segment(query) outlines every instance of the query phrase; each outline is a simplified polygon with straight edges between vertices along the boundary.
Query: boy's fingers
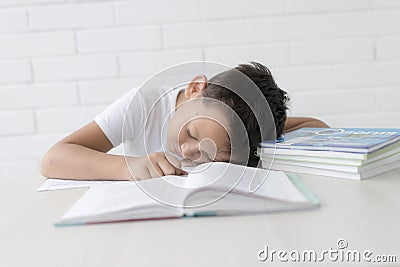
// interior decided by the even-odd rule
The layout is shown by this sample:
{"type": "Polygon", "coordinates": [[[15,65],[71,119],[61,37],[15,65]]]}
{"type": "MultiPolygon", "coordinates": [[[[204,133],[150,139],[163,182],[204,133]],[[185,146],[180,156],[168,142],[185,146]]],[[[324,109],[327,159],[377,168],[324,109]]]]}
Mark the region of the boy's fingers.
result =
{"type": "Polygon", "coordinates": [[[177,170],[179,171],[178,175],[188,175],[187,171],[179,169],[177,170]]]}
{"type": "Polygon", "coordinates": [[[183,160],[182,161],[182,166],[187,167],[194,167],[200,164],[200,163],[185,159],[183,160]]]}
{"type": "Polygon", "coordinates": [[[181,175],[186,174],[186,172],[182,170],[177,167],[172,165],[165,157],[164,160],[160,160],[158,163],[158,164],[162,170],[165,176],[166,175],[181,175]]]}
{"type": "Polygon", "coordinates": [[[150,170],[148,168],[144,167],[145,168],[140,168],[139,170],[134,173],[133,181],[134,180],[138,181],[142,180],[147,179],[152,177],[150,173],[150,170]]]}
{"type": "Polygon", "coordinates": [[[184,170],[178,168],[174,169],[176,170],[176,173],[174,174],[179,175],[188,175],[188,173],[184,170]]]}
{"type": "Polygon", "coordinates": [[[165,152],[165,157],[168,164],[169,165],[173,166],[175,170],[174,174],[179,175],[187,175],[187,172],[182,169],[182,165],[181,161],[177,159],[177,158],[170,154],[166,153],[165,152]]]}
{"type": "Polygon", "coordinates": [[[182,168],[182,162],[172,155],[167,153],[164,154],[165,158],[165,163],[163,160],[163,166],[166,166],[169,170],[169,172],[167,173],[174,175],[187,175],[188,173],[184,170],[182,168]],[[167,167],[170,166],[174,168],[173,173],[171,168],[170,170],[169,168],[171,167],[167,167]]]}
{"type": "Polygon", "coordinates": [[[150,174],[152,178],[163,176],[166,175],[163,172],[163,171],[160,167],[157,162],[150,162],[148,168],[150,174]]]}
{"type": "Polygon", "coordinates": [[[167,160],[164,158],[157,162],[158,165],[161,170],[162,170],[164,176],[165,175],[172,175],[176,174],[175,167],[171,165],[171,163],[167,160]]]}
{"type": "Polygon", "coordinates": [[[178,167],[179,169],[181,166],[181,161],[179,160],[174,156],[168,153],[164,153],[164,157],[174,166],[178,167]]]}
{"type": "Polygon", "coordinates": [[[146,159],[145,168],[147,173],[144,178],[140,175],[142,179],[153,178],[168,175],[187,175],[188,173],[180,168],[181,162],[173,156],[169,154],[163,153],[155,153],[149,155],[146,159]]]}

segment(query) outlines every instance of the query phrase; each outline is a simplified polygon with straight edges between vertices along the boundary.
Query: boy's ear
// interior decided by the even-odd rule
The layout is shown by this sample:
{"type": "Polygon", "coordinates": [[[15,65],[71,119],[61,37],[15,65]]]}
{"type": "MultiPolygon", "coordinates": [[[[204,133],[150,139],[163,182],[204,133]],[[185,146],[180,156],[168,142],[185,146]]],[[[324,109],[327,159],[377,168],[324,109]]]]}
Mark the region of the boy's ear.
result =
{"type": "Polygon", "coordinates": [[[194,77],[186,88],[185,91],[185,99],[190,99],[190,98],[199,96],[207,86],[207,77],[204,75],[198,75],[194,77]]]}

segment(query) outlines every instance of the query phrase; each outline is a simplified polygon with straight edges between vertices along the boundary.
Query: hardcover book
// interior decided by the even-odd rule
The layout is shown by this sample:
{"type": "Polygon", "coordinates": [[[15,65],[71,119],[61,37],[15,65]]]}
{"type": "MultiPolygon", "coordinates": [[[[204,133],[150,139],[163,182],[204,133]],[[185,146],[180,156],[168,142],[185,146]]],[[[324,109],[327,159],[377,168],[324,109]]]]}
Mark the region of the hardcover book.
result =
{"type": "Polygon", "coordinates": [[[288,175],[283,172],[266,170],[261,168],[254,168],[222,162],[214,162],[202,164],[194,168],[187,177],[177,176],[167,176],[128,183],[96,185],[92,186],[65,214],[57,224],[57,226],[90,224],[98,223],[156,219],[207,216],[214,216],[261,213],[312,208],[319,206],[319,201],[295,175],[288,175]]]}

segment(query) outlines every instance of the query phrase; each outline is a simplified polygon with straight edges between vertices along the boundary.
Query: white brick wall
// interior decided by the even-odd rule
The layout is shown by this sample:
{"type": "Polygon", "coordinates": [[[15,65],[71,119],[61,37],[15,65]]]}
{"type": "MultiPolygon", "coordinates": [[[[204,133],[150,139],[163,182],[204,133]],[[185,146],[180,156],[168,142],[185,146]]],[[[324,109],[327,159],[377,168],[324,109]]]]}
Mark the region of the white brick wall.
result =
{"type": "Polygon", "coordinates": [[[39,108],[56,107],[62,105],[66,106],[71,105],[78,105],[77,88],[76,84],[72,83],[33,83],[30,84],[2,86],[0,92],[0,105],[1,109],[11,110],[18,109],[28,109],[39,108]]]}
{"type": "Polygon", "coordinates": [[[108,78],[117,77],[118,73],[118,69],[116,57],[113,55],[92,55],[88,56],[84,55],[83,56],[61,57],[41,59],[36,59],[32,60],[32,63],[34,71],[34,79],[38,81],[49,81],[72,80],[94,79],[99,78],[108,78]]]}
{"type": "Polygon", "coordinates": [[[127,79],[119,78],[117,79],[108,79],[106,80],[98,79],[91,81],[85,81],[79,82],[80,103],[83,105],[99,104],[112,102],[125,93],[131,88],[140,84],[141,80],[139,79],[127,79]]]}
{"type": "Polygon", "coordinates": [[[131,88],[138,85],[151,75],[169,66],[183,62],[204,60],[222,63],[231,66],[253,60],[261,62],[270,67],[279,85],[289,93],[292,99],[290,115],[318,117],[337,127],[400,127],[400,74],[400,1],[396,0],[226,0],[160,0],[148,1],[126,0],[0,0],[0,174],[37,170],[40,157],[56,141],[90,121],[109,104],[131,88]]]}
{"type": "Polygon", "coordinates": [[[94,27],[111,26],[113,23],[113,8],[111,3],[104,3],[72,3],[57,5],[49,5],[32,7],[28,9],[29,21],[29,25],[30,29],[35,30],[64,29],[80,29],[88,27],[94,27]]]}
{"type": "Polygon", "coordinates": [[[119,51],[140,50],[150,49],[155,50],[161,48],[161,31],[159,26],[153,26],[129,27],[123,26],[125,27],[119,27],[107,29],[102,29],[78,31],[77,36],[78,51],[86,53],[101,52],[107,52],[111,53],[119,51]]]}
{"type": "Polygon", "coordinates": [[[320,64],[327,64],[353,62],[366,62],[374,60],[374,40],[371,38],[367,39],[356,39],[334,40],[330,40],[306,42],[301,42],[295,43],[290,46],[291,63],[295,65],[320,64]]]}
{"type": "Polygon", "coordinates": [[[15,32],[23,31],[27,30],[28,24],[26,10],[21,8],[8,8],[6,9],[0,9],[0,33],[15,32]]]}
{"type": "Polygon", "coordinates": [[[288,44],[282,43],[276,44],[265,44],[243,45],[228,46],[216,47],[206,47],[204,50],[205,60],[225,64],[229,66],[234,66],[241,62],[257,61],[258,62],[268,62],[269,67],[286,66],[289,64],[289,48],[288,44]]]}
{"type": "Polygon", "coordinates": [[[34,129],[33,112],[28,110],[18,110],[16,111],[10,111],[0,112],[0,135],[26,134],[34,134],[34,129]]]}
{"type": "Polygon", "coordinates": [[[36,113],[37,123],[37,133],[51,133],[66,132],[70,132],[77,129],[76,126],[79,125],[83,126],[89,122],[100,112],[105,109],[104,105],[99,106],[93,106],[71,107],[55,108],[38,110],[36,113]]]}
{"type": "Polygon", "coordinates": [[[188,0],[184,1],[178,0],[165,0],[161,1],[117,1],[114,6],[116,15],[115,20],[117,25],[131,25],[154,24],[159,24],[175,22],[195,21],[199,19],[198,0],[188,0]],[[176,10],[180,12],[170,12],[176,10]]]}
{"type": "Polygon", "coordinates": [[[71,32],[51,32],[47,33],[28,33],[13,35],[5,35],[0,37],[0,58],[23,58],[47,56],[54,56],[71,55],[75,53],[75,49],[74,34],[71,32]]]}
{"type": "Polygon", "coordinates": [[[377,42],[377,59],[380,60],[399,60],[400,58],[400,48],[399,50],[400,44],[400,37],[398,36],[391,36],[389,37],[383,37],[378,39],[377,42]]]}
{"type": "Polygon", "coordinates": [[[31,66],[29,60],[1,60],[0,63],[0,85],[3,84],[10,84],[17,83],[32,82],[32,71],[31,66]]]}
{"type": "Polygon", "coordinates": [[[127,54],[121,54],[119,58],[120,68],[120,75],[125,76],[140,75],[144,76],[146,75],[148,76],[153,75],[156,70],[161,70],[176,64],[193,61],[201,61],[203,57],[201,51],[198,49],[187,49],[171,50],[166,50],[147,52],[139,52],[127,54]]]}

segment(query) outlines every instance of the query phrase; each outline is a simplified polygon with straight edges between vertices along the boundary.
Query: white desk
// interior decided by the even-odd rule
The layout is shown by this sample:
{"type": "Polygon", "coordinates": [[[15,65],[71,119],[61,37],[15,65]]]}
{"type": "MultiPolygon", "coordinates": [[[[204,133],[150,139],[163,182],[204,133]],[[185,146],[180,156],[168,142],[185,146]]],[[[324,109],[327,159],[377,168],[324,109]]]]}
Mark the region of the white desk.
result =
{"type": "MultiPolygon", "coordinates": [[[[336,243],[339,238],[345,238],[349,243],[348,249],[371,250],[376,255],[397,255],[397,263],[389,266],[400,266],[400,169],[363,181],[356,181],[307,175],[299,175],[303,182],[320,198],[321,208],[314,210],[250,216],[218,217],[131,222],[122,223],[59,228],[52,226],[63,214],[87,189],[74,189],[36,193],[36,189],[45,179],[38,174],[32,174],[4,177],[0,177],[0,267],[22,266],[97,266],[228,266],[270,266],[275,264],[268,261],[260,262],[256,253],[267,245],[271,249],[299,250],[314,249],[317,253],[330,247],[337,248],[336,243]]],[[[381,264],[374,264],[362,262],[362,266],[385,266],[381,264]]],[[[337,264],[327,260],[321,265],[337,264]]]]}

